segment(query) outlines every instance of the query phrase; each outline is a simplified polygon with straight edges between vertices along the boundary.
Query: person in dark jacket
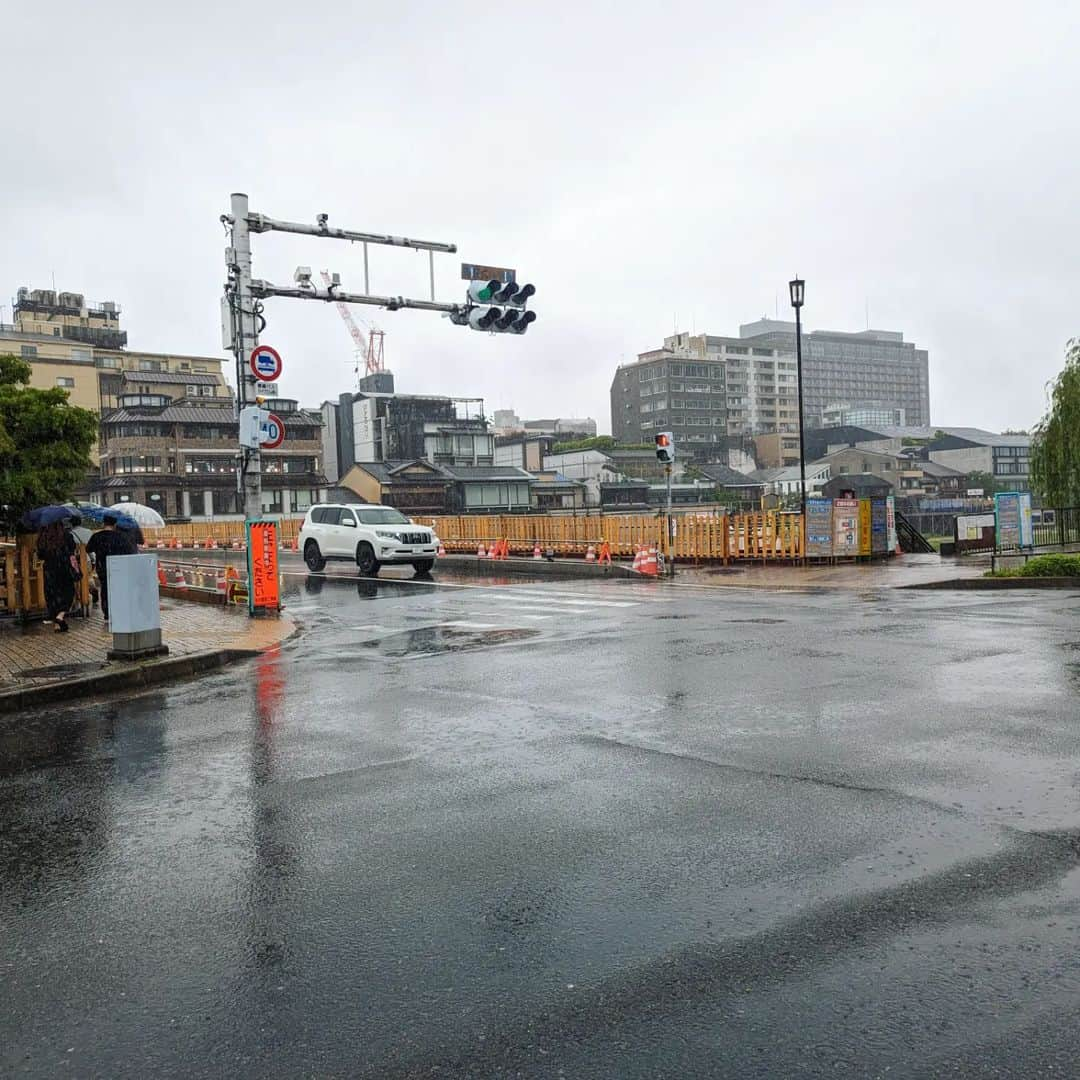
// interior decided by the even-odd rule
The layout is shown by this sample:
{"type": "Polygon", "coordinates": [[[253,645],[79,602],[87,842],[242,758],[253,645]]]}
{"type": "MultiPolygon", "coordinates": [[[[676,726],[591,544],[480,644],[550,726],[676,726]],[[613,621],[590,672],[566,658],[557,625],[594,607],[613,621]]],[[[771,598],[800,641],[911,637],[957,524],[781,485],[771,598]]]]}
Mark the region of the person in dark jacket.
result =
{"type": "Polygon", "coordinates": [[[37,542],[37,554],[44,568],[46,607],[46,621],[55,623],[56,632],[65,632],[69,630],[67,615],[75,600],[75,583],[81,575],[77,558],[77,548],[74,538],[65,522],[57,521],[40,529],[37,542]]]}
{"type": "Polygon", "coordinates": [[[105,514],[103,518],[104,528],[95,533],[88,541],[86,546],[87,554],[93,556],[100,587],[100,596],[102,613],[105,620],[109,620],[107,563],[109,558],[115,556],[136,554],[136,547],[131,536],[117,528],[117,517],[113,514],[105,514]]]}

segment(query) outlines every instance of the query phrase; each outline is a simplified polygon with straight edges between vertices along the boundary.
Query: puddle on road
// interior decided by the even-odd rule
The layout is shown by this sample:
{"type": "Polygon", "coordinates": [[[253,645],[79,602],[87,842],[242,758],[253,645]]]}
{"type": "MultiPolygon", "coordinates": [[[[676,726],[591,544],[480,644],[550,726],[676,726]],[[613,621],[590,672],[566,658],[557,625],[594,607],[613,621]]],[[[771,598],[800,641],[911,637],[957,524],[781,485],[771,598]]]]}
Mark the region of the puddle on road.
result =
{"type": "Polygon", "coordinates": [[[432,656],[437,654],[479,650],[526,640],[537,637],[541,631],[532,629],[512,628],[472,629],[462,627],[431,626],[423,628],[402,631],[359,643],[359,647],[385,658],[406,659],[432,656]]]}
{"type": "Polygon", "coordinates": [[[775,625],[785,623],[786,619],[762,617],[756,618],[740,618],[724,620],[729,623],[742,624],[775,625]]]}
{"type": "Polygon", "coordinates": [[[106,667],[105,662],[90,662],[63,664],[22,670],[18,674],[20,678],[31,678],[54,679],[76,677],[96,672],[106,667]]]}

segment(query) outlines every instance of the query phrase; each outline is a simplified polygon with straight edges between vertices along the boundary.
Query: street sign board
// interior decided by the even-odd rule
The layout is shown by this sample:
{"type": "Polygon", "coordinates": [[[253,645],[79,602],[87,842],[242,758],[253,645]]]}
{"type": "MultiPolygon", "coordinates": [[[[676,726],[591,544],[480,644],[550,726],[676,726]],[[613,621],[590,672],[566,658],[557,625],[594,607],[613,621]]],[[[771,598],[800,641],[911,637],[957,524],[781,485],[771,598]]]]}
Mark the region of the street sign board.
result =
{"type": "Polygon", "coordinates": [[[461,280],[472,281],[496,280],[504,284],[516,281],[516,270],[507,268],[482,265],[461,263],[461,280]]]}
{"type": "Polygon", "coordinates": [[[267,382],[272,382],[278,379],[282,372],[282,362],[280,354],[273,348],[267,345],[257,345],[251,352],[249,358],[249,367],[256,380],[267,382]]]}
{"type": "Polygon", "coordinates": [[[259,610],[280,611],[280,598],[277,553],[277,527],[272,521],[249,521],[247,525],[249,586],[248,595],[249,612],[254,613],[259,610]]]}
{"type": "Polygon", "coordinates": [[[281,445],[285,437],[285,424],[276,414],[269,412],[261,427],[262,440],[259,447],[264,450],[270,450],[275,449],[281,445]]]}

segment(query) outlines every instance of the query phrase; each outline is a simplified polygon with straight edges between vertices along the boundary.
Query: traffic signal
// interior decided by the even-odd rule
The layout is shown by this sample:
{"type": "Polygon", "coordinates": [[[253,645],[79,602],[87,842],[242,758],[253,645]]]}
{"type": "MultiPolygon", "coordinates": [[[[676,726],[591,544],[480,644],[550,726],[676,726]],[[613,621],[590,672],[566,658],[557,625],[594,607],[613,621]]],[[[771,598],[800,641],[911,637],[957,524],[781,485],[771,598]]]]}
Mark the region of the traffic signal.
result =
{"type": "Polygon", "coordinates": [[[669,432],[662,432],[655,435],[656,456],[659,462],[666,464],[670,464],[674,462],[675,458],[675,443],[673,433],[669,432]]]}
{"type": "Polygon", "coordinates": [[[519,285],[515,282],[501,282],[495,279],[470,282],[467,292],[467,310],[464,321],[474,329],[497,333],[505,332],[522,334],[536,318],[535,312],[526,310],[525,305],[536,290],[532,284],[519,285]]]}

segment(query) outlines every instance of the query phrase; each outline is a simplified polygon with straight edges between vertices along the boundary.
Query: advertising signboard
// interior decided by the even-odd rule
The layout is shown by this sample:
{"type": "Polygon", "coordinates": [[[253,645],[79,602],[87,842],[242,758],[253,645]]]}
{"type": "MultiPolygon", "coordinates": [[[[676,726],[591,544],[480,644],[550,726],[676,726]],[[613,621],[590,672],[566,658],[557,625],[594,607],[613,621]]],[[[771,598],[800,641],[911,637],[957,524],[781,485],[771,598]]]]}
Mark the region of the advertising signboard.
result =
{"type": "Polygon", "coordinates": [[[871,542],[872,538],[872,519],[871,500],[867,498],[858,499],[859,505],[859,548],[858,552],[860,556],[869,556],[872,552],[871,542]]]}
{"type": "Polygon", "coordinates": [[[898,542],[896,523],[895,498],[893,495],[888,495],[885,500],[886,506],[886,517],[887,549],[891,554],[897,550],[898,542]]]}
{"type": "Polygon", "coordinates": [[[889,553],[887,530],[887,515],[886,500],[882,498],[871,499],[871,554],[876,555],[889,553]]]}
{"type": "Polygon", "coordinates": [[[806,525],[806,556],[812,558],[827,558],[832,556],[832,500],[823,498],[808,498],[806,505],[807,516],[806,525]]]}
{"type": "Polygon", "coordinates": [[[853,557],[859,554],[859,500],[851,498],[838,498],[833,500],[833,555],[839,557],[853,557]]]}
{"type": "Polygon", "coordinates": [[[1033,526],[1030,492],[1011,492],[1009,493],[998,493],[995,497],[996,546],[1000,549],[1004,549],[1029,547],[1033,545],[1033,526]]]}
{"type": "Polygon", "coordinates": [[[280,611],[277,528],[273,521],[251,521],[248,525],[249,614],[258,611],[280,611]]]}

